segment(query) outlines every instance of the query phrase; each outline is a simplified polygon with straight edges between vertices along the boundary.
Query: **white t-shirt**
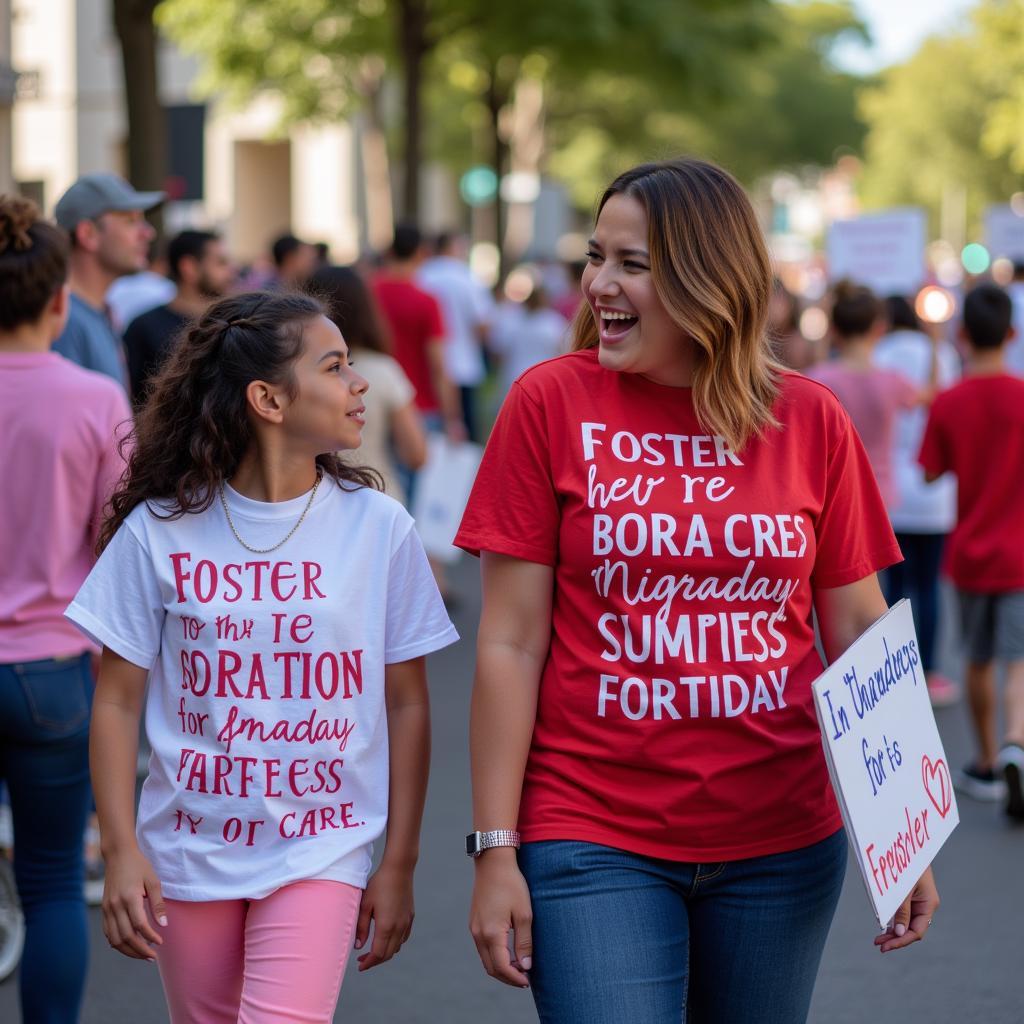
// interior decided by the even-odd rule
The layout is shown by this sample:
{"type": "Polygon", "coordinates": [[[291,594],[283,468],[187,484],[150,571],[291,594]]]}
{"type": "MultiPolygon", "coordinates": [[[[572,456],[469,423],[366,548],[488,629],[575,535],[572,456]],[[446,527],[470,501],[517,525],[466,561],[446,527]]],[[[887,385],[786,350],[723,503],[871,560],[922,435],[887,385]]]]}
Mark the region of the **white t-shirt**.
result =
{"type": "Polygon", "coordinates": [[[1017,335],[1007,344],[1005,357],[1007,368],[1010,372],[1019,376],[1024,376],[1024,281],[1015,281],[1008,285],[1006,290],[1011,299],[1012,305],[1012,322],[1017,335]]]}
{"type": "MultiPolygon", "coordinates": [[[[285,544],[269,554],[252,554],[234,538],[219,499],[205,512],[170,520],[157,518],[142,504],[127,517],[65,614],[90,636],[150,673],[145,728],[153,751],[139,806],[137,835],[169,898],[194,901],[264,897],[285,884],[302,879],[328,879],[364,887],[370,867],[373,840],[384,830],[387,816],[389,766],[384,687],[384,665],[423,656],[456,640],[410,516],[392,499],[371,489],[344,490],[325,477],[303,522],[285,544]]],[[[310,495],[274,504],[255,501],[224,488],[238,534],[252,547],[267,548],[279,541],[298,520],[310,495]]]]}
{"type": "Polygon", "coordinates": [[[524,308],[519,318],[505,317],[500,330],[495,326],[491,333],[491,348],[501,359],[501,371],[500,376],[502,393],[507,394],[515,380],[528,369],[540,362],[568,352],[568,323],[561,314],[550,308],[531,311],[524,308]]]}
{"type": "MultiPolygon", "coordinates": [[[[925,482],[923,469],[917,461],[928,413],[927,407],[921,406],[898,414],[894,436],[892,465],[897,499],[889,513],[894,530],[911,533],[948,533],[956,523],[956,480],[954,474],[946,474],[931,484],[925,482]]],[[[874,352],[874,362],[880,367],[901,373],[921,389],[926,386],[930,373],[932,341],[918,331],[898,330],[882,338],[874,352]]],[[[943,341],[938,346],[938,386],[944,389],[956,382],[960,375],[959,359],[952,345],[943,341]]]]}
{"type": "Polygon", "coordinates": [[[493,299],[464,262],[453,257],[439,256],[426,261],[420,268],[416,276],[416,283],[436,298],[441,307],[445,328],[444,358],[446,371],[452,381],[461,386],[475,386],[485,378],[485,366],[478,332],[480,327],[488,324],[493,310],[493,299]]]}

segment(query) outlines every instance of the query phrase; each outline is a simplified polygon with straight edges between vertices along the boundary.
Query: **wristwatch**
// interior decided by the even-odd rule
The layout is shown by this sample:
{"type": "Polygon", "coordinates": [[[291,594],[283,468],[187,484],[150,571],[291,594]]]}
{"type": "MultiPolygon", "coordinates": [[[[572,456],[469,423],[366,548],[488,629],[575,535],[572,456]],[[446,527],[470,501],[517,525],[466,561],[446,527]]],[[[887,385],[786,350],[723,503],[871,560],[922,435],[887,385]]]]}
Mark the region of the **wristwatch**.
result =
{"type": "Polygon", "coordinates": [[[521,843],[520,833],[513,830],[501,829],[483,832],[477,831],[469,833],[466,837],[466,851],[467,855],[474,858],[478,857],[487,849],[497,847],[513,847],[519,850],[521,843]]]}

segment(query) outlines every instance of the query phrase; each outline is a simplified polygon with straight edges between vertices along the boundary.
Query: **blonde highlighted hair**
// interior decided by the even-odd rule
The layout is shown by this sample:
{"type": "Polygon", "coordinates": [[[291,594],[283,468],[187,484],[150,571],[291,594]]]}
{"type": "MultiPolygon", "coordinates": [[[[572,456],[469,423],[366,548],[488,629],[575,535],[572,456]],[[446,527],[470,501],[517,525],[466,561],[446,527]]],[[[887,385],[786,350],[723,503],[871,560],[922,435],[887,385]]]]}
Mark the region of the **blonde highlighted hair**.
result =
{"type": "MultiPolygon", "coordinates": [[[[599,201],[598,215],[612,196],[626,195],[640,203],[646,214],[652,279],[659,298],[674,321],[694,345],[693,404],[704,428],[725,438],[732,449],[739,451],[752,436],[778,424],[771,412],[778,394],[778,374],[783,368],[772,357],[767,331],[768,306],[772,287],[772,270],[766,245],[749,198],[731,175],[713,164],[696,159],[684,158],[641,165],[624,173],[612,182],[599,201]]],[[[597,324],[588,303],[583,303],[573,324],[573,350],[591,349],[599,344],[597,324]]]]}

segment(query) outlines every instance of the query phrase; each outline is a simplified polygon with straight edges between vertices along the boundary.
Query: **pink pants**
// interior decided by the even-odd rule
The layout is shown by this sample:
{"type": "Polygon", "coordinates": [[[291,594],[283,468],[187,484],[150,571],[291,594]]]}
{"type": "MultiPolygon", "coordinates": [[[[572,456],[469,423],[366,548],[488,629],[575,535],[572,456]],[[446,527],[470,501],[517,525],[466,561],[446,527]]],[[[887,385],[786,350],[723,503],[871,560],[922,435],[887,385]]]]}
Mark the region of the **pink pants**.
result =
{"type": "Polygon", "coordinates": [[[287,885],[263,899],[198,902],[166,900],[168,926],[159,930],[165,942],[156,951],[172,1024],[271,1024],[276,1021],[327,1024],[332,1020],[349,952],[352,947],[362,891],[345,883],[313,879],[287,885]]]}

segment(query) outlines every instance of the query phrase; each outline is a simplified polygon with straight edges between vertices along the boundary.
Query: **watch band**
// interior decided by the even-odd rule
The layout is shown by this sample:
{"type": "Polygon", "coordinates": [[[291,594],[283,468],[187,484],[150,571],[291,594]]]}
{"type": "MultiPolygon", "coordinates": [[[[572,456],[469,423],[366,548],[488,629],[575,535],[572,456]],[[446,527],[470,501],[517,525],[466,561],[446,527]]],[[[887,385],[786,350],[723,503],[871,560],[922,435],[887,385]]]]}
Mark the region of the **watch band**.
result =
{"type": "Polygon", "coordinates": [[[466,838],[466,852],[468,856],[475,858],[480,856],[485,850],[496,847],[513,847],[519,850],[521,843],[521,837],[518,831],[506,829],[501,829],[482,832],[476,831],[469,833],[466,838]]]}

